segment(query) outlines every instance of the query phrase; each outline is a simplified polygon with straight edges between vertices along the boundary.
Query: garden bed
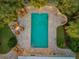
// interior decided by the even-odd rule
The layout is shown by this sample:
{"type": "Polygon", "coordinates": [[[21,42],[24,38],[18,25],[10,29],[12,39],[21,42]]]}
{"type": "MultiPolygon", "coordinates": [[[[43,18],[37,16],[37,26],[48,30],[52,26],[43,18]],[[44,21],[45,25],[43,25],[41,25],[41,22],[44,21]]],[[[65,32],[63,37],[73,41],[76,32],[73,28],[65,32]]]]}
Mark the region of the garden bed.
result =
{"type": "Polygon", "coordinates": [[[66,48],[67,47],[65,43],[65,39],[64,28],[63,26],[59,26],[57,29],[57,46],[60,48],[66,48]]]}
{"type": "Polygon", "coordinates": [[[0,54],[2,54],[6,53],[10,51],[12,47],[14,47],[16,44],[17,43],[16,38],[12,32],[11,31],[9,27],[7,26],[3,27],[5,28],[0,29],[0,54]],[[15,37],[12,39],[10,38],[15,37]]]}
{"type": "Polygon", "coordinates": [[[60,48],[68,48],[72,50],[74,52],[79,52],[79,39],[77,38],[72,38],[69,36],[68,35],[65,31],[63,26],[61,26],[57,28],[57,46],[60,48]]]}

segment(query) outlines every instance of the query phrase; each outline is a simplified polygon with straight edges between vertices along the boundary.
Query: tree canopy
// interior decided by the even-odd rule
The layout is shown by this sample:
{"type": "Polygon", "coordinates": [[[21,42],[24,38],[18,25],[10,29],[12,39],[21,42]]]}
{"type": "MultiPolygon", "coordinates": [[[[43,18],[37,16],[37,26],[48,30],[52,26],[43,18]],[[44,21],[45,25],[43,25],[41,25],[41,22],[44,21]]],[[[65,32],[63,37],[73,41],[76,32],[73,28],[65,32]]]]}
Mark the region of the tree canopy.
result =
{"type": "Polygon", "coordinates": [[[22,0],[0,0],[0,28],[4,27],[5,24],[9,24],[11,21],[16,20],[18,16],[16,11],[21,8],[24,7],[24,1],[22,0]]]}
{"type": "Polygon", "coordinates": [[[66,16],[71,16],[79,10],[79,0],[59,0],[59,1],[57,6],[62,13],[68,15],[66,16]]]}
{"type": "Polygon", "coordinates": [[[48,2],[48,0],[30,0],[30,4],[35,7],[38,8],[45,6],[48,2]]]}

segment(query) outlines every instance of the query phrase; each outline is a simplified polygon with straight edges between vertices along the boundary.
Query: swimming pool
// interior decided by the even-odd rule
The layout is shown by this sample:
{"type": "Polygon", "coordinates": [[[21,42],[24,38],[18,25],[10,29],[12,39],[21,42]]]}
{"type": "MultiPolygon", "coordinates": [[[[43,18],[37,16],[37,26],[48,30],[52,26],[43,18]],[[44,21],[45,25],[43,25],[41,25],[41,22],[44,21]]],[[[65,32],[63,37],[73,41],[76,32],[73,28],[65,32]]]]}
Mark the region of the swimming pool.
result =
{"type": "Polygon", "coordinates": [[[48,13],[32,13],[31,16],[31,47],[36,48],[48,48],[48,13]]]}

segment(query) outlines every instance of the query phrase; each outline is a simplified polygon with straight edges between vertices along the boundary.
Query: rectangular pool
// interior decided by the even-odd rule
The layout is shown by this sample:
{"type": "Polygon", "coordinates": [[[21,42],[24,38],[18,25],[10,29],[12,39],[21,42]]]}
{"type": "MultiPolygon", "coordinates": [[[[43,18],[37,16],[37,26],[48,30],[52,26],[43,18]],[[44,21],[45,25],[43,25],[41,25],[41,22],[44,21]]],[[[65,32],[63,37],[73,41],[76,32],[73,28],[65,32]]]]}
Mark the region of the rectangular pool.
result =
{"type": "Polygon", "coordinates": [[[31,46],[34,48],[48,48],[48,13],[32,13],[31,16],[31,46]]]}

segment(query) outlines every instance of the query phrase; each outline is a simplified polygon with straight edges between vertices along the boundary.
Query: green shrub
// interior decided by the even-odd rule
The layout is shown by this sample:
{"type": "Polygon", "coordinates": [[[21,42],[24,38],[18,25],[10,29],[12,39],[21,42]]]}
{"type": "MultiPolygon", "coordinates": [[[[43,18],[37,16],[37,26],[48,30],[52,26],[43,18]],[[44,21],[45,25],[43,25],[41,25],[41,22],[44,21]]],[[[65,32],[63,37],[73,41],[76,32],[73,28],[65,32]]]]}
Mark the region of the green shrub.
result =
{"type": "Polygon", "coordinates": [[[30,0],[30,5],[35,6],[33,7],[39,8],[45,6],[48,2],[48,0],[30,0]]]}
{"type": "Polygon", "coordinates": [[[70,21],[68,26],[65,27],[66,31],[66,33],[65,37],[67,41],[67,45],[69,49],[70,47],[70,49],[75,52],[79,52],[79,19],[78,19],[74,21],[70,21]]]}
{"type": "Polygon", "coordinates": [[[57,6],[62,13],[67,15],[70,16],[71,16],[79,10],[79,0],[59,0],[59,1],[57,6]]]}
{"type": "Polygon", "coordinates": [[[9,48],[13,48],[17,43],[16,37],[13,37],[9,39],[8,44],[9,48]]]}
{"type": "Polygon", "coordinates": [[[77,19],[77,20],[69,22],[69,26],[67,26],[65,27],[66,31],[67,34],[72,38],[78,38],[79,40],[79,19],[77,19]]]}
{"type": "Polygon", "coordinates": [[[67,42],[67,47],[73,51],[74,52],[79,52],[79,39],[77,38],[70,38],[69,35],[67,40],[66,38],[67,42]]]}

